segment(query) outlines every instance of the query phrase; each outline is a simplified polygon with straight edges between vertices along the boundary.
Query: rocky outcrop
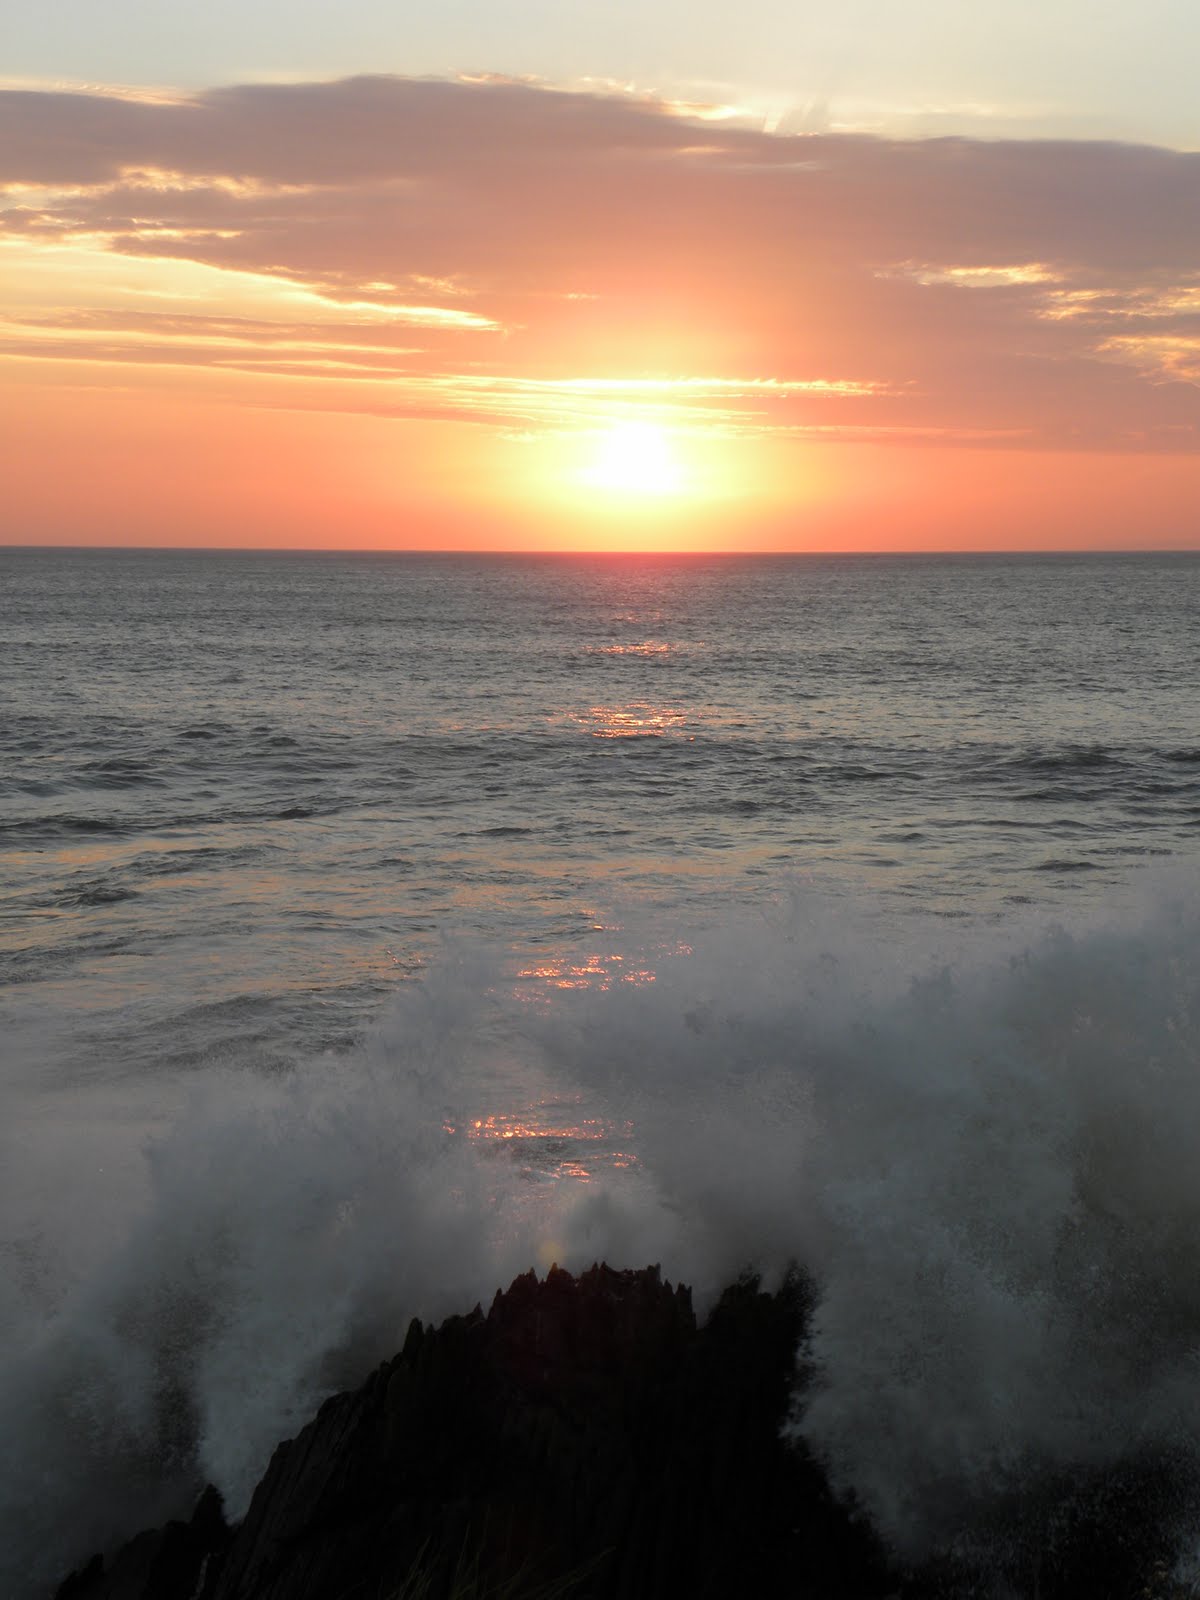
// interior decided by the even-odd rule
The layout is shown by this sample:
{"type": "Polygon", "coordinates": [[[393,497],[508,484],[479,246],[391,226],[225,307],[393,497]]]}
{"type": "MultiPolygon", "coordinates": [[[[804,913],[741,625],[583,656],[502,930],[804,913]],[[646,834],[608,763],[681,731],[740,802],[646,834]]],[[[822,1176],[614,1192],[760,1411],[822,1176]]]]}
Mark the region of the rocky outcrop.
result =
{"type": "Polygon", "coordinates": [[[132,1540],[106,1568],[97,1561],[63,1585],[59,1600],[377,1600],[414,1591],[430,1596],[503,1592],[515,1599],[570,1581],[565,1594],[619,1600],[674,1596],[883,1594],[888,1586],[875,1543],[831,1497],[818,1468],[780,1440],[808,1298],[799,1279],[772,1296],[747,1281],[727,1291],[703,1327],[698,1327],[688,1291],[663,1282],[656,1269],[619,1273],[600,1265],[576,1278],[560,1270],[518,1278],[492,1305],[432,1329],[413,1322],[401,1352],[355,1391],[330,1398],[297,1438],[279,1445],[239,1527],[227,1529],[209,1492],[192,1520],[132,1540]]]}
{"type": "Polygon", "coordinates": [[[727,1290],[704,1325],[698,1327],[688,1290],[663,1283],[657,1269],[619,1273],[600,1265],[576,1278],[554,1268],[542,1282],[529,1272],[482,1309],[432,1328],[411,1324],[402,1351],[355,1391],[331,1397],[297,1438],[279,1445],[240,1525],[227,1526],[215,1490],[205,1491],[191,1520],[137,1536],[106,1564],[98,1557],[61,1587],[58,1600],[623,1600],[725,1600],[734,1596],[805,1600],[942,1600],[962,1596],[1038,1596],[1040,1600],[1123,1600],[1172,1592],[1156,1565],[1172,1542],[1171,1507],[1198,1503],[1184,1462],[1136,1458],[1103,1472],[1036,1477],[954,1542],[955,1556],[917,1574],[891,1570],[869,1527],[833,1499],[819,1466],[780,1435],[797,1379],[796,1356],[811,1305],[807,1284],[798,1276],[773,1295],[747,1280],[727,1290]]]}

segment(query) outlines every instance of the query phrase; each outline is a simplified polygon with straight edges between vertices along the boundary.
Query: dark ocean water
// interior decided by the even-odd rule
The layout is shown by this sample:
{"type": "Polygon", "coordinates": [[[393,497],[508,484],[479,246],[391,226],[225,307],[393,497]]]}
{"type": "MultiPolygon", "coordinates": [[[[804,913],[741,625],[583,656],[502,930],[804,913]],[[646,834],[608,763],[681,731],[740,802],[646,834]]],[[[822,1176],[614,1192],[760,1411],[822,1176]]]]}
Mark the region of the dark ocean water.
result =
{"type": "Polygon", "coordinates": [[[798,1255],[819,1272],[825,1298],[815,1352],[825,1379],[802,1427],[895,1543],[918,1549],[959,1534],[997,1484],[1144,1443],[1200,1436],[1200,978],[1194,909],[1200,822],[1200,557],[797,558],[353,556],[0,550],[0,1108],[3,1112],[2,1317],[11,1344],[0,1424],[24,1452],[0,1492],[12,1528],[5,1592],[26,1593],[48,1530],[70,1526],[67,1560],[213,1476],[236,1506],[277,1438],[389,1348],[407,1315],[459,1308],[532,1261],[654,1260],[708,1288],[751,1259],[771,1270],[798,1255]]]}

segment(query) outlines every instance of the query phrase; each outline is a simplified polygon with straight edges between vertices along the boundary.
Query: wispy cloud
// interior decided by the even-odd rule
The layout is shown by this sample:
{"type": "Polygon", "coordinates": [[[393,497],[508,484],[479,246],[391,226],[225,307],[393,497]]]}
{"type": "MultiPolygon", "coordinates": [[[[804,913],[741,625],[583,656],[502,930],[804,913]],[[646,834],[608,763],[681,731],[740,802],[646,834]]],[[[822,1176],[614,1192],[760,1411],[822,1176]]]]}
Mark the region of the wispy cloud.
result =
{"type": "Polygon", "coordinates": [[[0,352],[25,359],[203,367],[304,384],[293,403],[395,415],[439,415],[522,429],[585,425],[604,407],[651,409],[698,425],[810,431],[850,439],[888,437],[1178,451],[1200,447],[1196,389],[1200,332],[1200,155],[1100,142],[892,140],[838,133],[766,134],[723,108],[647,101],[625,93],[561,92],[511,80],[447,81],[359,78],[329,83],[251,85],[180,97],[26,89],[0,92],[0,235],[14,288],[0,307],[0,352]],[[118,292],[122,262],[137,290],[133,307],[118,292]]]}

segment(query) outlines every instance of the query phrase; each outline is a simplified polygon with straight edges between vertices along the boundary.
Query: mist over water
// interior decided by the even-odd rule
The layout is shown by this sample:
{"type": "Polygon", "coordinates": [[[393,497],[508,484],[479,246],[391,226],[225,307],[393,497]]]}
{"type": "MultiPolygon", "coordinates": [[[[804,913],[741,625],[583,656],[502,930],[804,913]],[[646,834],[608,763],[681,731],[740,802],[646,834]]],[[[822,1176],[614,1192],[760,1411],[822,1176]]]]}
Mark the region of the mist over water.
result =
{"type": "Polygon", "coordinates": [[[0,1522],[0,1591],[29,1596],[96,1547],[187,1505],[206,1479],[240,1512],[276,1441],[399,1346],[407,1319],[462,1311],[532,1264],[661,1266],[705,1300],[748,1265],[774,1277],[799,1260],[820,1289],[796,1431],[904,1558],[1009,1537],[1039,1483],[1155,1451],[1176,1457],[1180,1552],[1200,1528],[1193,1487],[1200,1400],[1200,922],[1194,563],[370,564],[208,559],[111,557],[116,600],[85,596],[101,558],[28,558],[6,670],[18,689],[5,776],[2,1319],[0,1522]]]}

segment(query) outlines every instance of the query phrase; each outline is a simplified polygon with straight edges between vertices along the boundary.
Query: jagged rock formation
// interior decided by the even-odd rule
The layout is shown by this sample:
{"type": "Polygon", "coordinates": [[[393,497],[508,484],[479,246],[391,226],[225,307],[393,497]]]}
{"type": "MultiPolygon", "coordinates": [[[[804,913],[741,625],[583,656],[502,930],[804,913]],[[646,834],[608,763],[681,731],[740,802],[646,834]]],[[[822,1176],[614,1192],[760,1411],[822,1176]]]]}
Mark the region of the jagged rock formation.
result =
{"type": "Polygon", "coordinates": [[[886,1594],[888,1586],[875,1542],[832,1499],[817,1467],[780,1440],[808,1298],[799,1279],[770,1296],[748,1281],[727,1291],[704,1326],[698,1329],[688,1290],[663,1283],[656,1269],[618,1273],[600,1265],[576,1278],[560,1270],[518,1278],[491,1306],[431,1329],[412,1323],[402,1351],[356,1391],[332,1397],[297,1438],[278,1447],[240,1527],[227,1529],[210,1491],[192,1521],[134,1539],[106,1568],[97,1560],[61,1587],[60,1600],[385,1600],[420,1573],[422,1595],[485,1594],[509,1583],[514,1600],[569,1576],[571,1596],[637,1600],[666,1596],[886,1594]]]}
{"type": "Polygon", "coordinates": [[[662,1282],[657,1269],[619,1273],[600,1265],[576,1278],[560,1270],[518,1278],[493,1304],[430,1329],[413,1322],[402,1351],[355,1391],[331,1397],[297,1438],[279,1445],[240,1525],[227,1526],[215,1490],[206,1490],[191,1520],[137,1536],[106,1565],[99,1556],[63,1584],[57,1600],[552,1600],[713,1600],[739,1596],[777,1600],[953,1600],[963,1596],[1038,1596],[1040,1600],[1121,1600],[1172,1593],[1160,1562],[1170,1541],[1170,1507],[1188,1476],[1179,1462],[1133,1458],[1119,1468],[1034,1482],[993,1510],[994,1527],[974,1526],[974,1553],[917,1574],[892,1571],[869,1528],[833,1499],[819,1466],[779,1435],[797,1379],[796,1356],[810,1308],[810,1289],[799,1276],[772,1296],[747,1280],[726,1291],[706,1323],[698,1328],[688,1290],[662,1282]]]}

